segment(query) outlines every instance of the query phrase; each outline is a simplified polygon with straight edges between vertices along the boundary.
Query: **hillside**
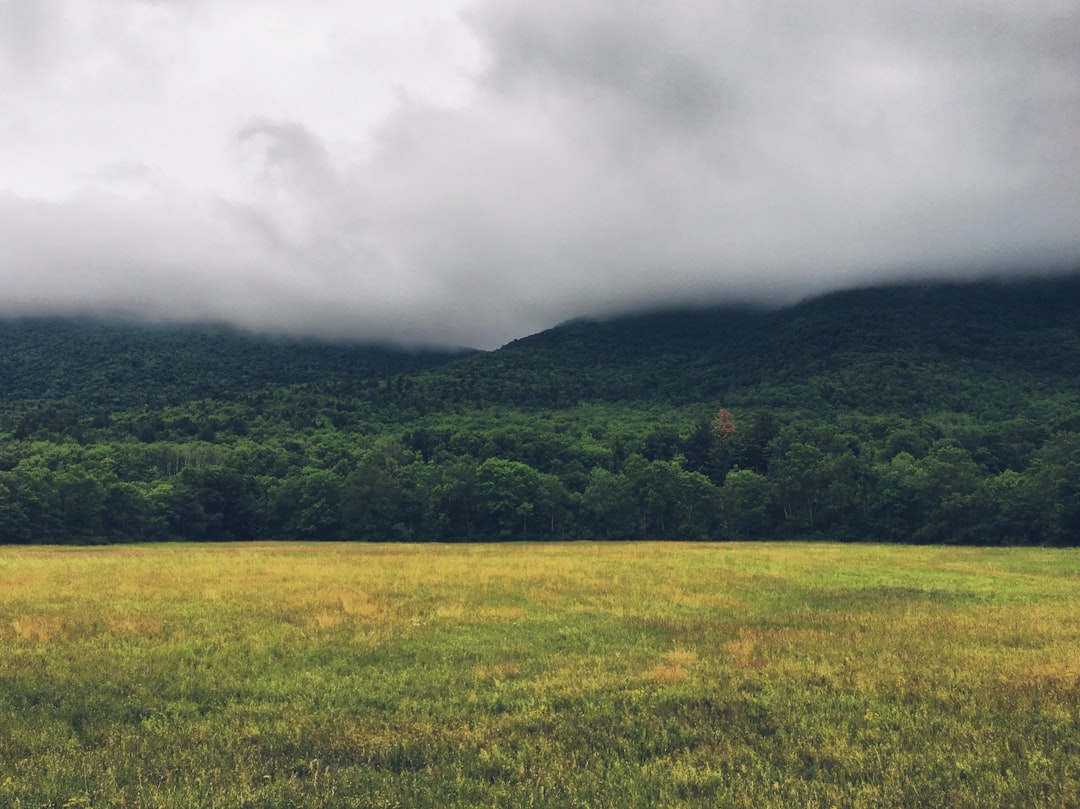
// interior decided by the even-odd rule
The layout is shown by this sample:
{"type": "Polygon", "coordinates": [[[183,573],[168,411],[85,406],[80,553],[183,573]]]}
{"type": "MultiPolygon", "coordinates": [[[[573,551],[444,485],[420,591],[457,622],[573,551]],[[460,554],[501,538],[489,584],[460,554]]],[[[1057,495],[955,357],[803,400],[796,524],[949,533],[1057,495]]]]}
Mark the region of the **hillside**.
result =
{"type": "Polygon", "coordinates": [[[1080,274],[1065,277],[1000,283],[909,285],[838,292],[783,309],[724,308],[677,309],[602,320],[579,319],[512,342],[495,352],[410,350],[387,346],[254,335],[223,327],[137,326],[97,321],[48,319],[0,320],[0,404],[69,403],[87,412],[176,405],[194,399],[232,400],[250,393],[306,383],[343,383],[411,376],[433,404],[449,401],[534,407],[564,407],[586,402],[652,401],[681,405],[723,397],[729,402],[764,403],[775,399],[778,387],[792,395],[822,395],[850,408],[881,410],[913,406],[931,411],[954,405],[975,406],[962,389],[1002,376],[1049,389],[1074,390],[1080,377],[1080,274]],[[884,387],[898,400],[882,396],[884,387]]]}
{"type": "Polygon", "coordinates": [[[1059,278],[1007,283],[913,285],[839,292],[779,310],[721,308],[666,311],[601,321],[579,320],[509,344],[500,350],[448,365],[426,375],[434,394],[478,402],[557,407],[588,401],[659,401],[678,405],[721,398],[730,403],[785,406],[803,403],[878,412],[981,409],[987,386],[1002,394],[1002,376],[1021,387],[1074,392],[1080,385],[1080,274],[1059,278]]]}
{"type": "Polygon", "coordinates": [[[20,404],[66,404],[88,413],[147,406],[160,407],[197,399],[232,399],[252,392],[290,385],[338,380],[378,379],[421,371],[473,352],[465,350],[407,350],[392,346],[260,336],[221,326],[148,326],[82,319],[37,319],[0,319],[0,406],[20,404]]]}
{"type": "Polygon", "coordinates": [[[396,540],[458,540],[604,538],[731,539],[760,537],[996,544],[1080,544],[1080,275],[1020,282],[906,286],[840,292],[779,310],[728,308],[671,311],[565,324],[490,352],[439,353],[261,338],[225,331],[137,328],[63,321],[6,323],[0,330],[0,541],[77,542],[274,538],[396,540]]]}

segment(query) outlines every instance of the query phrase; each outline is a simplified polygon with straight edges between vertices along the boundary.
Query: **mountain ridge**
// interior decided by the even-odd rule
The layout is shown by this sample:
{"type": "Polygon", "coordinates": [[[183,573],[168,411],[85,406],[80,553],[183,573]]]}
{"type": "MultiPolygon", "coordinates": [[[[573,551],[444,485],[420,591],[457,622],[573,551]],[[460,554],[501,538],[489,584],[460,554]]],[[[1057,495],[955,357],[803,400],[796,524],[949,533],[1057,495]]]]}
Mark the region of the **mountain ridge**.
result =
{"type": "Polygon", "coordinates": [[[1066,276],[1018,281],[896,285],[835,292],[776,310],[744,306],[671,309],[602,320],[577,319],[511,342],[499,349],[435,368],[422,375],[443,392],[465,389],[471,401],[567,406],[584,401],[624,401],[655,397],[679,404],[748,390],[760,385],[803,384],[816,375],[841,388],[850,375],[843,372],[869,360],[879,367],[938,364],[986,373],[993,368],[1066,389],[1080,374],[1080,273],[1066,276]],[[540,370],[549,375],[547,380],[536,379],[540,370]]]}
{"type": "Polygon", "coordinates": [[[141,325],[83,318],[0,318],[0,402],[67,402],[86,408],[158,407],[198,398],[228,398],[274,387],[413,377],[430,395],[473,402],[562,407],[588,401],[630,401],[649,397],[680,404],[766,385],[802,383],[814,375],[829,377],[834,385],[844,385],[841,367],[873,359],[880,365],[896,360],[990,365],[1056,382],[1080,376],[1080,277],[1080,273],[1005,281],[910,283],[839,290],[780,308],[748,305],[675,307],[602,318],[579,317],[492,350],[403,348],[386,344],[256,334],[218,325],[141,325]]]}

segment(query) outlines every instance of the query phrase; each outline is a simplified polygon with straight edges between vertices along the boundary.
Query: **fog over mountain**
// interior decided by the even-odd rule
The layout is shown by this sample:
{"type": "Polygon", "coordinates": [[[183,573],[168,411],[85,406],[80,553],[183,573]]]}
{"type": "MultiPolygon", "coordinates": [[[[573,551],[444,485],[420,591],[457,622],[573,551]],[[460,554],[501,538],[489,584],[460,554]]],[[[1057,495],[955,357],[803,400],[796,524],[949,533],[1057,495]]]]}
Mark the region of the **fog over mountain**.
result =
{"type": "Polygon", "coordinates": [[[1071,0],[841,0],[827,4],[686,0],[630,4],[601,0],[409,2],[404,8],[366,0],[327,0],[316,7],[293,0],[54,0],[0,4],[0,314],[105,313],[171,320],[223,320],[253,329],[491,347],[574,316],[701,300],[785,302],[830,289],[882,281],[1040,272],[1080,268],[1080,12],[1071,0]]]}

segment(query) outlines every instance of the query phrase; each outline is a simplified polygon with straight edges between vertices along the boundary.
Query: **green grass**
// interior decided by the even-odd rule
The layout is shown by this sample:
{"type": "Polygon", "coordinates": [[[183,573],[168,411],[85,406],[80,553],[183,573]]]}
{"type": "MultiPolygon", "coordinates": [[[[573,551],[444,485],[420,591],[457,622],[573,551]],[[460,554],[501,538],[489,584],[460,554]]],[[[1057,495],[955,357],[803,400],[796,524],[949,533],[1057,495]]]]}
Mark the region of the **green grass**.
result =
{"type": "Polygon", "coordinates": [[[1080,802],[1080,551],[784,544],[325,545],[285,544],[0,549],[0,807],[801,807],[1072,807],[1080,802]]]}

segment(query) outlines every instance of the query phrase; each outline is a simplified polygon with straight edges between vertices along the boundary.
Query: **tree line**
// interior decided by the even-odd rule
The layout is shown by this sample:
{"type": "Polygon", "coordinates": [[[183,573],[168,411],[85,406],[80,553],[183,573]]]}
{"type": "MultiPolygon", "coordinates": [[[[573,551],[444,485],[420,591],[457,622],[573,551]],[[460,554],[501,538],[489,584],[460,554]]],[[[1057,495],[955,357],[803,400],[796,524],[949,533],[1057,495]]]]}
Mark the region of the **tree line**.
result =
{"type": "MultiPolygon", "coordinates": [[[[202,402],[205,429],[193,421],[188,438],[164,441],[117,435],[118,427],[87,427],[82,442],[67,437],[8,439],[0,443],[0,537],[8,543],[67,543],[275,539],[402,541],[471,541],[573,539],[683,539],[826,538],[847,541],[1062,545],[1080,542],[1080,433],[1026,416],[986,425],[949,413],[936,420],[850,414],[834,422],[781,411],[671,409],[657,422],[636,409],[604,404],[547,416],[507,409],[423,419],[404,429],[337,427],[324,417],[297,431],[278,423],[258,427],[202,402]]],[[[1061,402],[1058,422],[1068,422],[1073,402],[1061,402]]]]}

